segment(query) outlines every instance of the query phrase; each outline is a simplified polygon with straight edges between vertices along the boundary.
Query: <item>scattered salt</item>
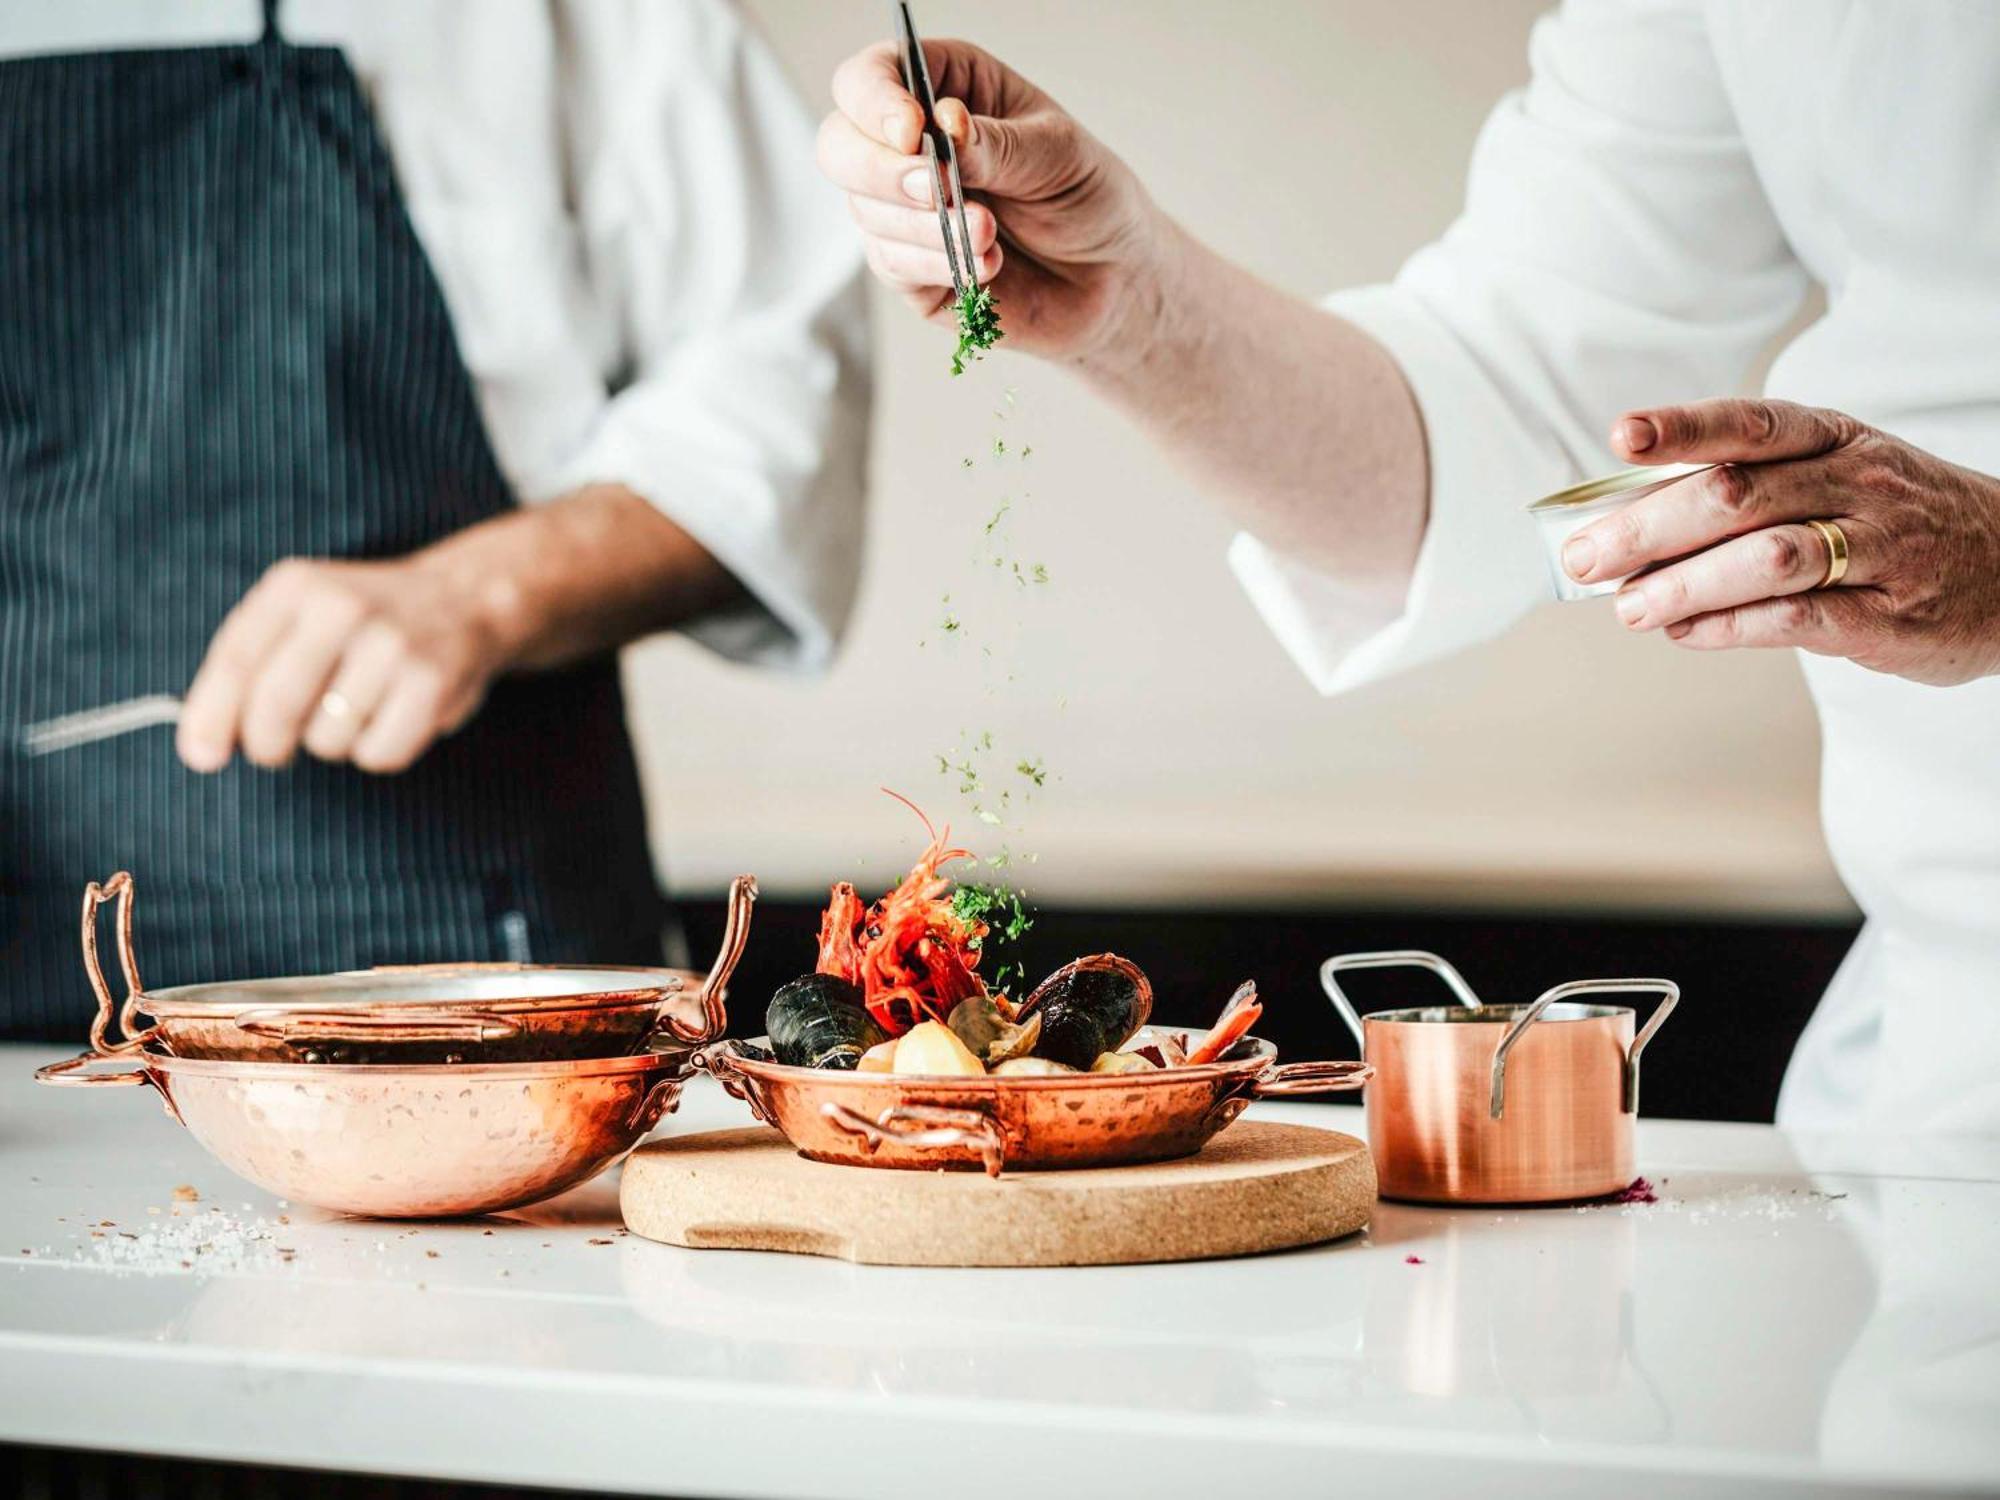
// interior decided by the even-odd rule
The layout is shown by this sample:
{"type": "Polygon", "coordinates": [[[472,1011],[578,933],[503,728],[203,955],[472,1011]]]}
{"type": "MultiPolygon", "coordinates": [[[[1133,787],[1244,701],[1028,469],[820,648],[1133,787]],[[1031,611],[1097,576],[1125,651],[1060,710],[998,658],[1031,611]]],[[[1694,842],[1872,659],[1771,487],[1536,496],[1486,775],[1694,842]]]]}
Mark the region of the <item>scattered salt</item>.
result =
{"type": "Polygon", "coordinates": [[[163,1274],[186,1268],[204,1273],[258,1269],[292,1262],[297,1252],[275,1247],[272,1228],[265,1219],[242,1220],[216,1206],[134,1234],[120,1231],[113,1237],[96,1239],[89,1243],[90,1258],[84,1263],[127,1274],[163,1274]]]}

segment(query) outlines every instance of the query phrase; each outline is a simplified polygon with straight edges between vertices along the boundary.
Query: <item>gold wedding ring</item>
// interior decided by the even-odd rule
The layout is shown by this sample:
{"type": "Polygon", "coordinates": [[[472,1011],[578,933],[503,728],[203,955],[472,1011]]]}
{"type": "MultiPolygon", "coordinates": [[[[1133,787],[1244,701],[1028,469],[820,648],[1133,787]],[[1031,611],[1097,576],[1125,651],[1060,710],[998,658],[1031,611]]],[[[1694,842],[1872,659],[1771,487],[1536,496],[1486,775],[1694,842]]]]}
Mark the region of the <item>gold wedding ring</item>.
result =
{"type": "Polygon", "coordinates": [[[329,689],[321,697],[319,707],[331,719],[347,723],[356,717],[355,707],[346,696],[335,689],[329,689]]]}
{"type": "Polygon", "coordinates": [[[1827,545],[1828,561],[1825,575],[1814,587],[1819,590],[1839,585],[1848,572],[1850,556],[1848,540],[1839,525],[1831,520],[1809,519],[1805,523],[1816,531],[1827,545]]]}

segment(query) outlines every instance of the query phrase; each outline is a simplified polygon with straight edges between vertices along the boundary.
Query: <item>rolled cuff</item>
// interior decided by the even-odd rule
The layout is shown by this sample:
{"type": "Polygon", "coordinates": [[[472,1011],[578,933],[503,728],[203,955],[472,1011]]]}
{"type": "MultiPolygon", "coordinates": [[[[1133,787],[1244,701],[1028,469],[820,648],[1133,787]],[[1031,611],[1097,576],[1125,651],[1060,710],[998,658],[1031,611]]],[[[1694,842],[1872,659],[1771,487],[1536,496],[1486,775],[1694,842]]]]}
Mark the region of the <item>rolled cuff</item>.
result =
{"type": "Polygon", "coordinates": [[[687,532],[743,585],[747,598],[738,605],[681,622],[677,631],[726,659],[760,667],[804,673],[820,672],[829,664],[851,606],[858,561],[858,541],[848,548],[855,556],[834,556],[845,547],[839,533],[813,535],[813,523],[749,455],[723,456],[706,463],[695,441],[662,442],[663,434],[648,422],[638,433],[612,413],[581,452],[564,464],[554,492],[563,494],[590,484],[620,484],[642,497],[687,532]]]}
{"type": "Polygon", "coordinates": [[[1377,339],[1397,360],[1418,402],[1426,434],[1430,488],[1429,519],[1401,612],[1394,614],[1359,596],[1335,575],[1289,559],[1246,532],[1235,537],[1228,556],[1232,569],[1272,633],[1320,693],[1339,694],[1493,639],[1553,592],[1536,530],[1525,508],[1532,500],[1574,481],[1574,470],[1552,437],[1541,437],[1522,421],[1472,355],[1408,287],[1374,286],[1334,294],[1323,305],[1377,339]]]}

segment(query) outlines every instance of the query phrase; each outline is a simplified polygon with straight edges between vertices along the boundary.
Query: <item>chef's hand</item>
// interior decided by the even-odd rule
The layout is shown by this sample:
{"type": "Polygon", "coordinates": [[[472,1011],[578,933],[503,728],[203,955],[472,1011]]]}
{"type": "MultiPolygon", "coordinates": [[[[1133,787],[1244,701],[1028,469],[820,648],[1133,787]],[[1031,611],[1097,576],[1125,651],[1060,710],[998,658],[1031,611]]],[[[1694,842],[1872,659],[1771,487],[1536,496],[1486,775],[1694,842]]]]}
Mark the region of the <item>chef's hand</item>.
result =
{"type": "Polygon", "coordinates": [[[355,562],[291,558],[272,565],[223,621],[186,696],[177,736],[181,759],[195,771],[220,771],[238,747],[250,761],[271,768],[288,764],[301,747],[324,761],[348,761],[370,772],[398,772],[469,717],[506,661],[498,634],[478,604],[423,552],[399,559],[355,562]]]}
{"type": "Polygon", "coordinates": [[[1615,598],[1620,619],[1638,631],[1661,629],[1679,645],[1695,649],[1792,646],[1928,684],[1952,685],[2000,671],[2000,480],[1948,463],[1841,413],[1775,401],[1725,399],[1630,412],[1614,425],[1613,444],[1634,463],[1719,463],[1640,499],[1570,538],[1562,558],[1571,576],[1586,582],[1651,569],[1626,583],[1615,598]],[[1830,565],[1830,542],[1805,521],[1831,520],[1848,539],[1850,566],[1838,586],[1820,589],[1830,565]]]}
{"type": "MultiPolygon", "coordinates": [[[[1084,356],[1112,337],[1134,286],[1133,260],[1158,250],[1157,212],[1130,170],[1051,99],[991,55],[962,40],[925,43],[941,124],[957,145],[963,187],[980,195],[967,201],[966,218],[978,257],[978,279],[993,286],[1009,346],[1047,355],[1084,356]]],[[[839,68],[832,82],[836,109],[822,123],[817,150],[822,171],[847,193],[873,271],[922,315],[949,326],[955,319],[950,279],[926,161],[921,152],[921,109],[902,85],[896,47],[885,42],[857,54],[839,68]]]]}
{"type": "Polygon", "coordinates": [[[702,545],[643,498],[620,486],[604,485],[505,513],[403,558],[361,562],[290,559],[274,564],[221,624],[186,695],[177,736],[180,757],[194,771],[220,771],[236,750],[263,767],[282,767],[302,748],[316,757],[379,773],[399,772],[472,716],[493,680],[503,672],[560,666],[741,600],[743,587],[702,545]]]}

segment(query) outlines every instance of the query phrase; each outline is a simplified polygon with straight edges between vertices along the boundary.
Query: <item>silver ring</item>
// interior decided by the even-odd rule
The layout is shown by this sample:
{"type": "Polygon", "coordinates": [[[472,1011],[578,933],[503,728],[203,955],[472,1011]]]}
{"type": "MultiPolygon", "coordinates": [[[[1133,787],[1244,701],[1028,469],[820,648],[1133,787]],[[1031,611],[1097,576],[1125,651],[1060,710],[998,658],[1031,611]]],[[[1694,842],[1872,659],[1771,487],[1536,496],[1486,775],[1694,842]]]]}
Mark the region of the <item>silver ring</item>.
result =
{"type": "Polygon", "coordinates": [[[328,689],[321,697],[319,704],[320,710],[331,719],[346,722],[354,720],[357,716],[355,707],[347,697],[336,689],[328,689]]]}

